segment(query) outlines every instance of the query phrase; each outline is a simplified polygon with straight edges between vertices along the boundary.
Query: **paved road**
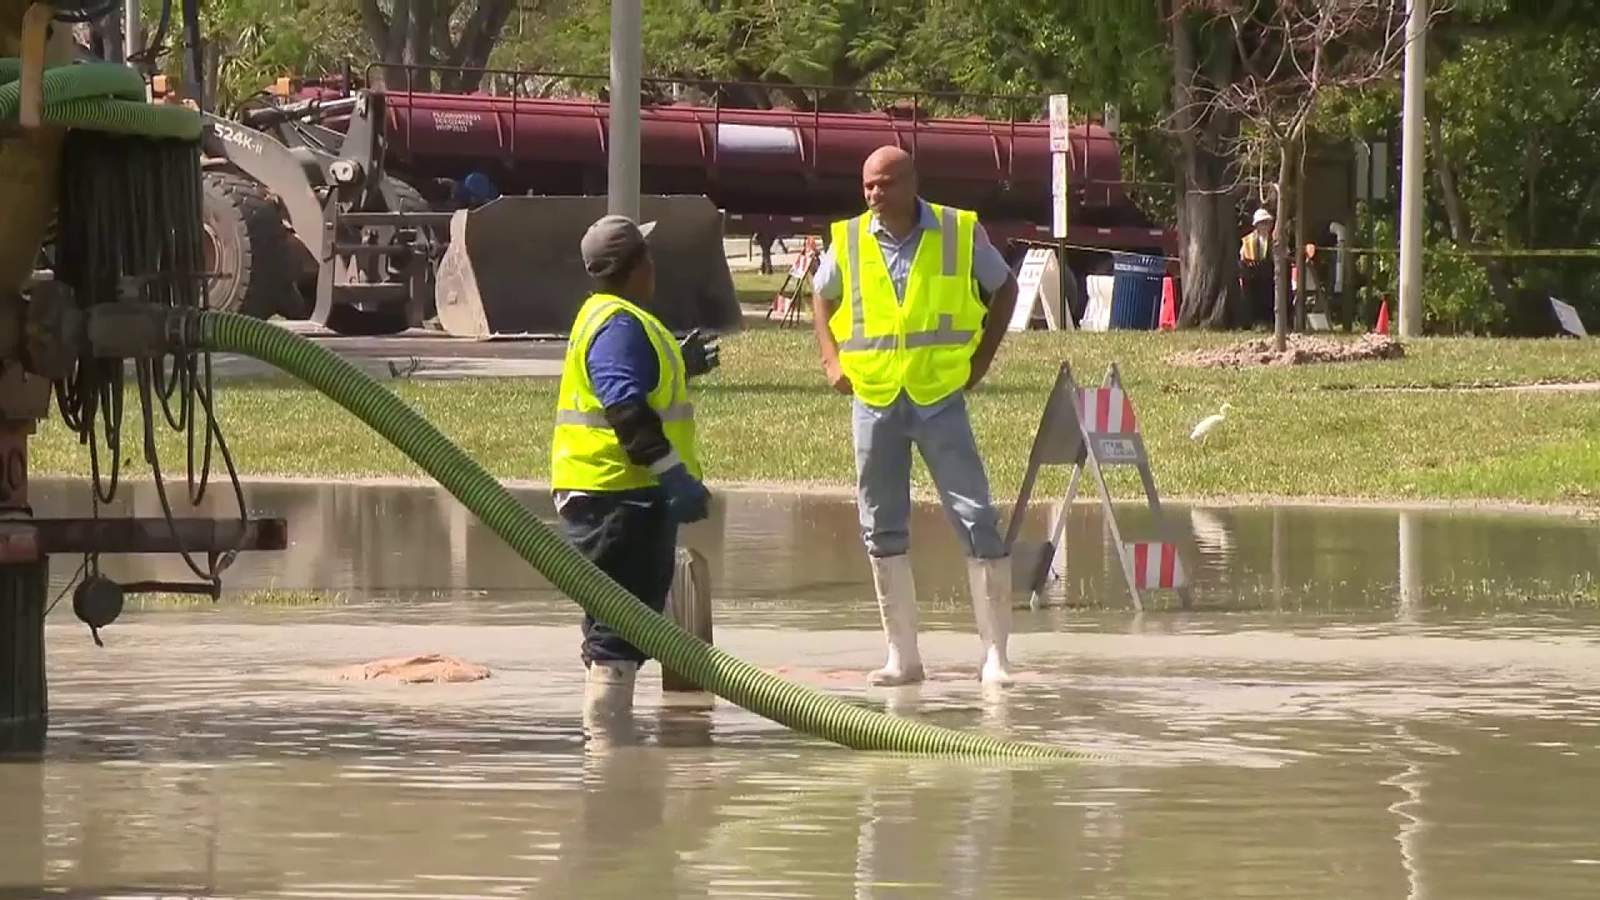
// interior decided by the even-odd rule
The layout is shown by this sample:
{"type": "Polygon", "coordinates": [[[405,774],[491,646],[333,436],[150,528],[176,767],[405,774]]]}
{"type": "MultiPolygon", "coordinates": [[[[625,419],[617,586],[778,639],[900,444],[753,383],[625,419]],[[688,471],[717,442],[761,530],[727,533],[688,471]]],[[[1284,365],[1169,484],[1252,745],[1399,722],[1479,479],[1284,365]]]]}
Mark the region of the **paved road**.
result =
{"type": "MultiPolygon", "coordinates": [[[[450,337],[436,331],[414,329],[397,335],[374,337],[350,337],[337,335],[306,322],[277,320],[283,328],[304,335],[333,350],[371,376],[381,379],[398,378],[444,379],[538,377],[559,378],[567,342],[559,339],[513,339],[482,341],[450,337]]],[[[268,364],[227,353],[213,356],[214,373],[221,378],[257,378],[280,374],[268,364]]],[[[772,327],[761,309],[746,307],[744,311],[746,327],[772,327]]]]}
{"type": "MultiPolygon", "coordinates": [[[[478,341],[448,337],[438,332],[416,329],[397,335],[378,337],[348,337],[336,335],[305,322],[282,322],[287,329],[313,338],[377,378],[407,377],[441,379],[500,377],[559,377],[566,343],[559,340],[512,340],[478,341]]],[[[214,356],[215,372],[223,378],[264,377],[275,372],[270,366],[251,359],[230,355],[214,356]]]]}
{"type": "MultiPolygon", "coordinates": [[[[510,340],[476,341],[448,337],[440,332],[416,329],[397,335],[378,337],[344,337],[301,321],[279,322],[289,330],[309,337],[337,352],[373,377],[443,379],[510,377],[559,377],[566,343],[560,340],[510,340]]],[[[270,366],[251,359],[229,355],[214,356],[215,373],[224,378],[266,377],[276,373],[270,366]]],[[[749,242],[746,237],[730,237],[723,241],[730,271],[756,270],[760,265],[759,251],[748,257],[749,242]]],[[[791,265],[796,254],[773,252],[773,265],[780,273],[791,265]]],[[[765,323],[760,311],[746,309],[747,324],[755,327],[765,323]]],[[[787,238],[791,251],[803,245],[804,237],[787,238]]]]}

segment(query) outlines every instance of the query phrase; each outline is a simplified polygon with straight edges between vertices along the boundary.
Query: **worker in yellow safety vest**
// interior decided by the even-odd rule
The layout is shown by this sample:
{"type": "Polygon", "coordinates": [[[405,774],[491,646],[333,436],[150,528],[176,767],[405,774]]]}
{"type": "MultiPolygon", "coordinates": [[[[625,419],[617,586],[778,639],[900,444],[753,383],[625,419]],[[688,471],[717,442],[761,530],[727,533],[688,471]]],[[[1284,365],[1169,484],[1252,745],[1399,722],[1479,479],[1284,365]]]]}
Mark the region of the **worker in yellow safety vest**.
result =
{"type": "Polygon", "coordinates": [[[1253,322],[1258,321],[1272,322],[1274,317],[1272,247],[1272,235],[1275,219],[1266,208],[1258,208],[1252,217],[1252,230],[1242,237],[1239,254],[1240,268],[1240,282],[1247,312],[1253,322]]]}
{"type": "Polygon", "coordinates": [[[910,155],[896,147],[882,147],[870,154],[863,167],[863,192],[869,211],[832,225],[830,245],[814,277],[814,328],[827,380],[836,391],[853,397],[852,429],[856,463],[858,511],[887,645],[887,663],[868,677],[877,685],[907,684],[926,677],[917,646],[917,611],[909,548],[911,447],[918,447],[967,556],[968,579],[982,651],[979,676],[985,684],[1010,684],[1007,642],[1011,627],[1011,571],[985,471],[968,418],[964,394],[983,379],[1005,333],[1017,295],[1017,281],[971,211],[929,203],[918,196],[916,171],[910,155]]]}
{"type": "MultiPolygon", "coordinates": [[[[638,226],[629,218],[610,214],[594,223],[581,239],[581,254],[597,289],[579,309],[570,332],[559,389],[551,454],[551,478],[557,511],[566,537],[591,561],[653,610],[663,610],[675,571],[677,526],[707,517],[709,495],[702,482],[688,381],[718,364],[718,346],[694,331],[680,344],[648,308],[654,296],[655,270],[647,239],[655,223],[638,226]]],[[[587,669],[584,720],[592,725],[630,712],[635,676],[646,656],[605,624],[585,615],[580,656],[587,669]]]]}

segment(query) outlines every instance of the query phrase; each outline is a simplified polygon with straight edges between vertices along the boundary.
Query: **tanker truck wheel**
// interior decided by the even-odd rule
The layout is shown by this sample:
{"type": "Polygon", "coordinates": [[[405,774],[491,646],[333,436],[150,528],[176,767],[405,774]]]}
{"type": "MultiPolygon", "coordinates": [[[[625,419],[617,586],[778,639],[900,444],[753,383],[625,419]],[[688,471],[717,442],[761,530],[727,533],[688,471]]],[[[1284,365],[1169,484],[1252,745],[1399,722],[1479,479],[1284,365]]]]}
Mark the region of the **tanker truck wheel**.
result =
{"type": "Polygon", "coordinates": [[[207,284],[206,305],[210,309],[239,313],[263,319],[298,306],[299,295],[290,275],[289,238],[275,203],[261,186],[238,173],[216,170],[204,172],[202,210],[204,267],[207,272],[216,274],[207,284]]]}

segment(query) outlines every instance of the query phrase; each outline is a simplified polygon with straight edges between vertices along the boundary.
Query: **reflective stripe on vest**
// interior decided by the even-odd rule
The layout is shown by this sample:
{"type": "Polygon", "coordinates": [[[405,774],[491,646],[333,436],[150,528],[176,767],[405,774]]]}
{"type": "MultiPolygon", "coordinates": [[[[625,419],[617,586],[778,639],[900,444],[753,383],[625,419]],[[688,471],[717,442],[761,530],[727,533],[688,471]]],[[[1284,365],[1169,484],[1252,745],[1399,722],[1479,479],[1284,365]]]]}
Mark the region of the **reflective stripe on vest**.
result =
{"type": "MultiPolygon", "coordinates": [[[[610,424],[603,413],[583,412],[571,409],[558,409],[556,416],[556,424],[578,425],[596,428],[611,428],[610,424]]],[[[658,410],[658,414],[663,422],[689,421],[693,420],[694,412],[692,403],[678,403],[670,406],[664,410],[658,410]]]]}
{"type": "Polygon", "coordinates": [[[858,398],[872,406],[887,406],[904,390],[916,403],[932,403],[963,387],[969,373],[971,352],[986,311],[979,301],[972,271],[976,216],[969,212],[929,204],[939,223],[937,239],[929,228],[919,236],[902,296],[897,295],[882,251],[869,231],[870,213],[834,224],[833,234],[844,283],[842,300],[848,311],[836,309],[828,325],[839,345],[841,365],[858,398]]]}
{"type": "Polygon", "coordinates": [[[688,397],[686,368],[681,350],[669,331],[654,316],[634,304],[612,295],[596,294],[588,300],[580,311],[569,341],[558,396],[555,431],[551,449],[553,489],[612,491],[648,487],[659,481],[646,467],[635,465],[628,458],[608,420],[587,375],[587,354],[602,325],[618,312],[626,312],[639,322],[656,354],[659,368],[658,382],[647,395],[647,403],[660,416],[667,439],[692,474],[701,476],[695,444],[694,408],[688,397]]]}

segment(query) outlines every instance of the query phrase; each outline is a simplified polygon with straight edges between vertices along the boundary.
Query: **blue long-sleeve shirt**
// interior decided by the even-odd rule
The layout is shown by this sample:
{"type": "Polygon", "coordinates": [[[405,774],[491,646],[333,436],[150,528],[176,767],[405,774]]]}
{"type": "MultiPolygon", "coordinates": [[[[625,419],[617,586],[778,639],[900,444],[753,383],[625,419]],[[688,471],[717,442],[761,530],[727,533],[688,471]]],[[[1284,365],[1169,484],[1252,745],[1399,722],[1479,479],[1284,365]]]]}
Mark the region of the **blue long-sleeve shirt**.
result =
{"type": "Polygon", "coordinates": [[[615,312],[599,329],[591,341],[586,357],[586,366],[592,386],[602,405],[608,407],[631,400],[644,401],[657,385],[660,375],[658,357],[642,323],[628,312],[615,312]]]}

